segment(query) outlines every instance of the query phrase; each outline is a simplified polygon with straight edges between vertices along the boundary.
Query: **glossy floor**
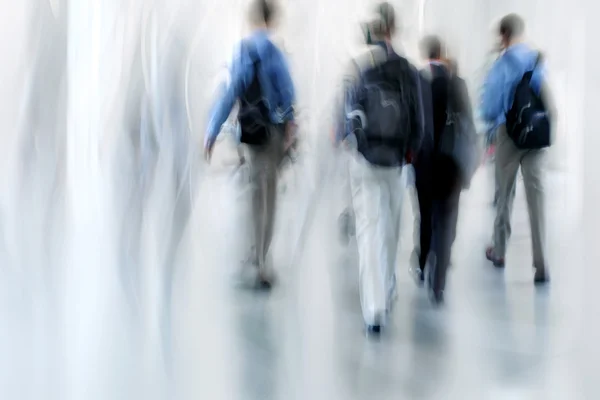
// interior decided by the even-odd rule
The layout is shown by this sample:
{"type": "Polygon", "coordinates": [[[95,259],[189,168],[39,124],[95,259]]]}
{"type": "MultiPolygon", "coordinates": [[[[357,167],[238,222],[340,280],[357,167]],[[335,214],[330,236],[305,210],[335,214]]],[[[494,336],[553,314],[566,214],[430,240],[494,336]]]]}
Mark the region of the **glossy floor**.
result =
{"type": "Polygon", "coordinates": [[[161,296],[165,276],[153,258],[160,252],[147,244],[163,242],[160,230],[145,239],[146,260],[139,276],[142,289],[133,303],[109,257],[102,272],[89,270],[86,280],[77,282],[78,291],[58,297],[61,311],[40,323],[40,299],[25,304],[16,289],[5,290],[2,354],[10,355],[2,370],[3,392],[14,398],[85,399],[401,399],[575,399],[596,398],[599,391],[594,380],[594,367],[600,359],[595,342],[599,329],[593,315],[597,315],[587,283],[599,275],[582,264],[576,192],[569,191],[569,173],[552,171],[548,177],[549,256],[552,262],[553,281],[549,288],[535,289],[532,283],[531,256],[523,186],[518,187],[513,220],[513,232],[505,271],[494,269],[483,256],[493,219],[491,171],[484,169],[477,174],[471,190],[462,197],[458,237],[454,249],[446,306],[435,310],[407,275],[413,225],[410,192],[405,195],[402,238],[398,265],[399,295],[390,326],[378,339],[364,334],[358,298],[356,257],[353,243],[343,247],[338,240],[337,218],[343,207],[343,173],[333,174],[303,221],[297,182],[290,180],[285,194],[281,197],[279,226],[273,254],[281,279],[270,295],[237,289],[230,278],[243,258],[243,219],[244,192],[228,174],[213,174],[202,181],[196,206],[176,264],[171,298],[161,296]]]}

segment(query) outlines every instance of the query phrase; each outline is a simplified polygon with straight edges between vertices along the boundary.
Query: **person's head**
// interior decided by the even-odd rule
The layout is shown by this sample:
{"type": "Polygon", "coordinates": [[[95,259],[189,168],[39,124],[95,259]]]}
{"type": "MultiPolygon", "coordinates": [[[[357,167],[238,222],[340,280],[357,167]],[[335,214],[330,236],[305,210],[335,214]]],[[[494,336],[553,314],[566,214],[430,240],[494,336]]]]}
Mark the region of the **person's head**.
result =
{"type": "Polygon", "coordinates": [[[269,28],[274,24],[275,18],[277,14],[277,7],[274,0],[252,0],[252,3],[250,7],[250,20],[251,24],[255,27],[262,28],[264,27],[269,28]]]}
{"type": "Polygon", "coordinates": [[[367,43],[369,40],[373,41],[377,40],[390,41],[396,30],[396,24],[395,11],[392,5],[387,2],[382,2],[377,5],[375,9],[375,17],[366,25],[367,43]]]}
{"type": "Polygon", "coordinates": [[[506,49],[513,44],[521,40],[525,30],[525,21],[518,15],[513,13],[507,15],[501,19],[498,29],[498,33],[500,37],[500,44],[502,49],[506,49]]]}
{"type": "Polygon", "coordinates": [[[420,49],[421,48],[422,57],[429,60],[440,60],[442,57],[442,43],[439,37],[434,35],[430,35],[423,38],[421,41],[420,49]]]}

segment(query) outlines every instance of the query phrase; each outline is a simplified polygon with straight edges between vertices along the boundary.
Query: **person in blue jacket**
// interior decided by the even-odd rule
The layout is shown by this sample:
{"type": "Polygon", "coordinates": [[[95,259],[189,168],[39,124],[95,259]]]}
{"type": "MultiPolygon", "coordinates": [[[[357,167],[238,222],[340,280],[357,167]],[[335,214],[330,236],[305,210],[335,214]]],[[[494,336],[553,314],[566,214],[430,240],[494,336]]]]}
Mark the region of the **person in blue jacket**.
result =
{"type": "MultiPolygon", "coordinates": [[[[252,283],[264,288],[270,288],[274,278],[274,271],[267,259],[274,228],[277,188],[277,172],[295,136],[294,110],[295,90],[286,58],[282,52],[273,42],[270,36],[270,30],[275,20],[277,8],[274,2],[266,0],[255,0],[251,6],[251,22],[254,27],[253,32],[240,43],[232,64],[230,81],[212,112],[205,138],[205,157],[210,160],[217,137],[237,101],[245,97],[249,89],[257,80],[260,87],[260,96],[266,109],[264,122],[269,128],[268,141],[262,144],[244,143],[245,158],[250,170],[252,190],[252,223],[254,230],[254,243],[249,265],[244,269],[250,273],[252,283]]],[[[240,140],[244,142],[243,132],[240,140]]]]}
{"type": "Polygon", "coordinates": [[[518,149],[507,133],[505,116],[512,105],[514,93],[517,85],[527,71],[532,71],[531,88],[540,94],[544,77],[543,65],[537,63],[539,54],[523,41],[525,23],[521,17],[515,14],[509,14],[500,21],[498,32],[501,45],[504,51],[494,64],[485,81],[482,99],[482,118],[489,123],[498,125],[496,141],[496,167],[498,182],[498,198],[492,243],[486,250],[486,257],[497,267],[504,267],[506,254],[507,242],[511,234],[511,226],[510,221],[514,198],[514,190],[519,167],[522,172],[530,219],[533,254],[533,262],[535,270],[534,283],[546,283],[549,278],[548,272],[546,244],[545,197],[543,180],[544,170],[543,166],[547,150],[518,149]]]}

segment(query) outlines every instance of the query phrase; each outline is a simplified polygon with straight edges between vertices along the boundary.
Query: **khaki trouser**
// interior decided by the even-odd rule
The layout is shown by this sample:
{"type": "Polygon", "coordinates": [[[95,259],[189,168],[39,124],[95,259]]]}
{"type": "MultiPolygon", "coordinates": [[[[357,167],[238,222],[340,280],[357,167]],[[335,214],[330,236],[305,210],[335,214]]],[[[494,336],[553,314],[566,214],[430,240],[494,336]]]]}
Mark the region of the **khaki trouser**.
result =
{"type": "Polygon", "coordinates": [[[275,215],[277,191],[277,179],[278,171],[284,155],[284,140],[282,132],[273,129],[271,141],[263,146],[256,146],[244,145],[245,160],[248,164],[251,189],[252,226],[254,235],[252,262],[260,269],[265,269],[267,261],[267,256],[272,239],[275,220],[275,215]]]}
{"type": "Polygon", "coordinates": [[[402,167],[388,168],[375,166],[366,161],[358,152],[350,163],[350,175],[352,194],[352,200],[356,221],[356,235],[359,257],[359,267],[360,293],[363,316],[366,324],[372,325],[381,323],[389,307],[392,293],[394,289],[396,260],[400,230],[400,216],[403,190],[401,177],[402,167]]]}
{"type": "Polygon", "coordinates": [[[507,242],[511,234],[511,225],[510,220],[512,212],[517,174],[520,166],[522,173],[527,201],[531,230],[534,267],[539,268],[547,268],[545,241],[546,230],[545,211],[545,196],[543,182],[543,172],[546,150],[524,150],[517,148],[506,132],[506,128],[503,124],[498,130],[496,153],[496,165],[499,190],[499,194],[493,239],[495,257],[501,259],[505,258],[507,242]]]}

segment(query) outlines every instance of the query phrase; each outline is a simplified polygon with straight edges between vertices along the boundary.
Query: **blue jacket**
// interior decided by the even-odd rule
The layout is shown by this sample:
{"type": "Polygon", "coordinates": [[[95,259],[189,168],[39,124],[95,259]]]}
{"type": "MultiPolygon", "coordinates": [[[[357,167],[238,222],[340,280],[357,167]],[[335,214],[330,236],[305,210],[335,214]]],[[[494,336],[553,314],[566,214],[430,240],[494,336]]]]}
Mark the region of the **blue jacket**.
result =
{"type": "Polygon", "coordinates": [[[258,71],[262,93],[268,106],[271,120],[274,124],[281,124],[294,119],[294,112],[293,105],[295,101],[295,91],[286,59],[283,54],[270,40],[267,32],[263,30],[255,33],[242,42],[236,52],[231,69],[231,81],[212,111],[207,130],[206,142],[214,142],[219,134],[223,123],[227,120],[236,100],[242,96],[254,78],[254,63],[251,57],[248,46],[254,47],[260,60],[258,71]]]}
{"type": "MultiPolygon", "coordinates": [[[[518,83],[522,78],[525,72],[533,69],[538,53],[534,51],[524,43],[520,43],[509,47],[505,52],[494,64],[487,76],[484,85],[481,106],[481,112],[483,120],[495,126],[496,127],[505,123],[505,115],[512,105],[514,92],[518,83]]],[[[544,73],[542,64],[535,69],[532,77],[531,84],[532,88],[539,93],[544,73]]]]}

